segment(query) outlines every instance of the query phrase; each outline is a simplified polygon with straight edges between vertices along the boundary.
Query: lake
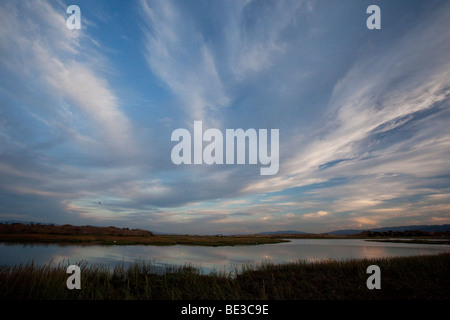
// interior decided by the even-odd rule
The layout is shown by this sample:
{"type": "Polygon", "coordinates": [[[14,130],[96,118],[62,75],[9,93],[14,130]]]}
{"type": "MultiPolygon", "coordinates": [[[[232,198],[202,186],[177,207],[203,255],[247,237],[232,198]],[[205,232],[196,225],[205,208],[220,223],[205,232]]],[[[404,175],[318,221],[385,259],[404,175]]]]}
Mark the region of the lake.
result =
{"type": "Polygon", "coordinates": [[[151,262],[157,272],[163,270],[168,266],[177,266],[188,265],[199,267],[202,273],[208,273],[213,270],[226,272],[237,271],[245,264],[259,264],[264,262],[281,263],[301,260],[310,261],[318,261],[326,259],[344,260],[354,258],[371,258],[433,254],[444,252],[450,252],[450,245],[369,242],[359,239],[295,239],[290,242],[249,246],[212,247],[183,245],[167,246],[135,245],[121,246],[83,245],[31,244],[22,244],[0,243],[0,265],[7,265],[11,266],[33,262],[35,264],[78,264],[82,261],[87,262],[88,265],[101,263],[112,268],[119,264],[127,265],[139,261],[151,262]]]}

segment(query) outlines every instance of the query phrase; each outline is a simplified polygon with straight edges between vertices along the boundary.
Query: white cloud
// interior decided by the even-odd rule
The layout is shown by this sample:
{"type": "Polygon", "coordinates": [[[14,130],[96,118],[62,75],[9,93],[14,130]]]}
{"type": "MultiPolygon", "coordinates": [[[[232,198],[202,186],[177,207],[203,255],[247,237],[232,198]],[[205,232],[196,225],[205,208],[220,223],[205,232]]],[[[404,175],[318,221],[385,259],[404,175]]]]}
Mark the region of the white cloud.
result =
{"type": "Polygon", "coordinates": [[[314,212],[305,214],[302,215],[302,218],[307,219],[316,219],[325,217],[329,215],[330,214],[326,211],[316,211],[318,212],[314,212]]]}
{"type": "Polygon", "coordinates": [[[187,108],[186,113],[190,116],[189,124],[194,120],[202,120],[214,124],[219,120],[210,114],[221,107],[227,106],[230,100],[224,88],[216,67],[216,61],[209,47],[194,23],[187,14],[182,15],[172,1],[146,1],[142,0],[141,4],[144,14],[144,18],[147,24],[144,30],[145,38],[146,58],[150,68],[161,80],[165,82],[178,99],[182,107],[187,108]]]}
{"type": "MultiPolygon", "coordinates": [[[[0,42],[1,98],[0,141],[2,148],[0,188],[29,203],[91,219],[98,217],[113,222],[153,225],[157,229],[179,231],[213,228],[227,231],[266,230],[272,227],[305,230],[380,225],[397,221],[448,221],[448,180],[450,149],[449,113],[450,77],[449,5],[442,6],[439,15],[417,20],[417,28],[408,30],[395,26],[395,32],[372,33],[362,40],[360,31],[352,31],[339,38],[358,19],[350,17],[350,7],[310,1],[227,1],[210,3],[142,0],[123,15],[99,9],[84,16],[83,30],[71,31],[65,27],[66,11],[62,1],[5,1],[0,3],[0,42]],[[170,130],[182,122],[192,126],[192,120],[204,120],[205,126],[220,128],[262,124],[280,129],[280,171],[275,177],[260,177],[259,168],[247,166],[187,166],[174,168],[170,161],[170,130]],[[141,14],[127,26],[120,25],[128,14],[141,14]],[[372,54],[359,48],[372,40],[374,45],[372,54]],[[122,72],[127,80],[120,89],[114,86],[122,72]],[[161,93],[156,78],[163,82],[168,90],[161,93]],[[117,39],[106,34],[110,30],[118,31],[117,39]],[[126,60],[130,51],[133,59],[143,53],[145,58],[126,60]],[[132,101],[122,101],[124,91],[132,101]],[[101,209],[94,206],[99,201],[105,204],[101,209]],[[127,66],[132,66],[133,74],[127,74],[127,66]],[[129,29],[137,32],[122,36],[129,29]]],[[[17,210],[9,201],[10,214],[17,210]]]]}
{"type": "MultiPolygon", "coordinates": [[[[448,161],[449,151],[448,139],[450,130],[445,121],[430,117],[406,138],[378,149],[372,149],[370,145],[362,145],[370,136],[393,130],[407,123],[413,114],[427,110],[440,103],[447,104],[450,93],[450,64],[446,58],[450,51],[450,40],[448,31],[450,10],[444,10],[439,16],[431,17],[406,35],[403,40],[382,52],[377,52],[355,63],[341,80],[336,83],[323,121],[316,123],[309,133],[285,138],[281,143],[287,146],[286,151],[280,155],[280,170],[278,176],[249,184],[245,190],[249,192],[264,192],[275,191],[322,182],[335,178],[363,175],[375,175],[396,172],[415,176],[419,178],[448,173],[449,167],[448,161]],[[322,169],[324,164],[345,160],[341,163],[322,169]]],[[[440,116],[448,116],[444,108],[440,116]]]]}
{"type": "Polygon", "coordinates": [[[271,3],[265,3],[250,1],[234,1],[228,8],[228,12],[225,36],[226,38],[226,51],[229,56],[228,65],[236,80],[241,81],[250,76],[267,69],[273,66],[275,61],[280,59],[285,52],[288,45],[281,37],[283,31],[291,25],[295,24],[295,20],[299,9],[303,7],[303,1],[278,1],[271,3]]]}
{"type": "MultiPolygon", "coordinates": [[[[90,58],[83,52],[96,53],[82,41],[88,38],[84,30],[69,30],[65,23],[66,16],[65,7],[57,1],[53,6],[48,2],[42,1],[24,2],[5,1],[2,6],[0,17],[4,23],[0,32],[0,36],[2,47],[2,63],[15,78],[25,82],[22,91],[26,92],[27,87],[39,89],[52,105],[43,106],[39,101],[25,103],[25,107],[31,114],[36,115],[44,111],[48,118],[46,123],[61,131],[60,123],[61,117],[68,113],[68,104],[77,110],[86,121],[79,119],[89,131],[83,133],[86,137],[94,132],[99,136],[94,146],[83,146],[96,150],[105,145],[111,150],[129,153],[133,151],[133,140],[131,126],[128,119],[120,108],[118,99],[100,73],[96,73],[93,62],[97,63],[103,59],[98,56],[90,58]]],[[[17,92],[14,98],[20,103],[21,93],[17,92]]],[[[88,141],[93,142],[90,138],[78,140],[81,144],[88,141]]],[[[81,132],[73,135],[75,139],[81,132]]],[[[66,134],[71,131],[67,129],[66,134]]]]}

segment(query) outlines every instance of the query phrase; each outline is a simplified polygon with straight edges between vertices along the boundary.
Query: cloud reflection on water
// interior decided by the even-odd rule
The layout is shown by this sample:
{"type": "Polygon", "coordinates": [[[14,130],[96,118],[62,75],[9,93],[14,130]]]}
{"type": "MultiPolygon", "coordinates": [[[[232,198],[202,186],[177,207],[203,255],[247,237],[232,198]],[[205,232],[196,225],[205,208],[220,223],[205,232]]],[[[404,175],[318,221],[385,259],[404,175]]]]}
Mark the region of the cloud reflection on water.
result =
{"type": "Polygon", "coordinates": [[[172,265],[181,266],[188,265],[200,268],[205,274],[214,270],[220,272],[232,272],[240,270],[243,265],[257,265],[263,263],[283,263],[301,260],[312,262],[331,259],[336,260],[342,260],[354,258],[374,258],[394,256],[404,256],[428,254],[433,254],[441,252],[450,252],[450,245],[390,243],[370,242],[362,240],[297,239],[287,243],[250,246],[211,247],[179,245],[173,246],[151,246],[141,245],[119,246],[82,246],[78,245],[62,246],[54,244],[44,245],[0,244],[0,265],[6,265],[25,264],[32,261],[36,264],[58,264],[87,262],[89,265],[101,263],[112,268],[121,264],[125,266],[138,262],[150,262],[158,271],[172,265]]]}

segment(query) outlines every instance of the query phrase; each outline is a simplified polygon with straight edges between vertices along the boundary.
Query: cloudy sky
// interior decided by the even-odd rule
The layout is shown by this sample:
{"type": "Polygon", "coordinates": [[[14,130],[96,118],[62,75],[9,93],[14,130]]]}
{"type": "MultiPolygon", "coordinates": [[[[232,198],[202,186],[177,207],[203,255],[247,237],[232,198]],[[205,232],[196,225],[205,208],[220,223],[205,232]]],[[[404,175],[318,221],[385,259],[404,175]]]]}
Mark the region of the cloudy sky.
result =
{"type": "Polygon", "coordinates": [[[344,1],[188,0],[79,1],[39,0],[1,0],[0,8],[0,219],[140,228],[170,233],[227,234],[294,229],[307,232],[324,232],[340,229],[361,229],[400,225],[450,223],[450,1],[348,0],[344,1]],[[203,129],[279,129],[279,171],[274,175],[260,175],[261,164],[193,165],[171,163],[171,150],[178,143],[171,141],[171,134],[177,127],[192,131],[195,120],[203,122],[203,129]],[[366,8],[373,3],[381,8],[381,30],[368,30],[366,8]],[[66,25],[68,5],[78,5],[81,10],[81,29],[69,30],[66,25]]]}

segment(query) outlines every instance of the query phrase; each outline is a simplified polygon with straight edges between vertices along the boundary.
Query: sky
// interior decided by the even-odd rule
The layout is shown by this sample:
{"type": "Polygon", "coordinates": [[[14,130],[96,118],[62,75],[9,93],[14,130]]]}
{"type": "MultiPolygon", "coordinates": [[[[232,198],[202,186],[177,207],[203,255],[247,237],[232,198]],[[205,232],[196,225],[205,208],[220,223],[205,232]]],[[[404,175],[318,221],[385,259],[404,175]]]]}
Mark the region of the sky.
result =
{"type": "Polygon", "coordinates": [[[389,226],[450,223],[450,1],[350,0],[341,1],[283,0],[137,0],[123,1],[1,0],[0,8],[0,220],[16,220],[49,223],[140,228],[158,232],[200,234],[234,234],[286,230],[319,233],[342,229],[366,229],[389,226]],[[261,163],[227,164],[175,164],[170,155],[178,142],[170,139],[175,129],[183,128],[194,134],[194,121],[202,121],[203,130],[216,129],[225,135],[226,129],[277,129],[279,133],[279,170],[274,175],[260,175],[261,163]],[[366,23],[372,14],[365,12],[370,4],[380,7],[380,29],[369,29],[366,23]],[[67,22],[73,14],[66,11],[71,4],[80,7],[80,29],[68,29],[67,22]]]}

